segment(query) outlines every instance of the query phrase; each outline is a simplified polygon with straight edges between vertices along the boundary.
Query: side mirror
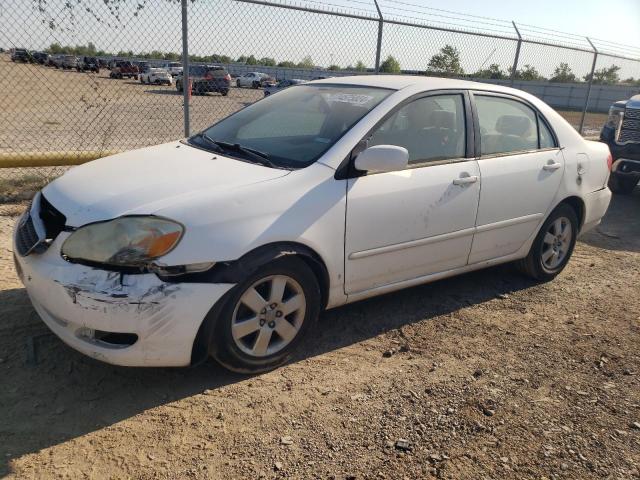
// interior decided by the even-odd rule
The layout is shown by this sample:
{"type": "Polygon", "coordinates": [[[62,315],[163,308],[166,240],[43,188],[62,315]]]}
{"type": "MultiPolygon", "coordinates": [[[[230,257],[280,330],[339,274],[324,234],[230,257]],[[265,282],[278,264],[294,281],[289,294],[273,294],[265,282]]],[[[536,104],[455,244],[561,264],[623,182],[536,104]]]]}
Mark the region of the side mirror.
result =
{"type": "Polygon", "coordinates": [[[402,170],[407,167],[409,156],[407,149],[403,147],[391,145],[377,145],[368,148],[360,153],[355,160],[354,165],[357,170],[371,172],[389,172],[402,170]]]}

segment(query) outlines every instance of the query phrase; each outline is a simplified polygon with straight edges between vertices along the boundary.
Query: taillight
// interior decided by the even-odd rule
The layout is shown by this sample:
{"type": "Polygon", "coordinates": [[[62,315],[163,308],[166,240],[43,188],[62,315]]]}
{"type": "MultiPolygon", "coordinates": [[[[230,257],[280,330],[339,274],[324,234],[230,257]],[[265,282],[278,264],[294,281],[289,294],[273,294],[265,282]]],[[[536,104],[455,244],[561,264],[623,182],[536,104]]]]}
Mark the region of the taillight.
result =
{"type": "Polygon", "coordinates": [[[612,155],[613,154],[609,153],[607,159],[607,163],[609,171],[613,170],[612,169],[613,160],[612,155]]]}

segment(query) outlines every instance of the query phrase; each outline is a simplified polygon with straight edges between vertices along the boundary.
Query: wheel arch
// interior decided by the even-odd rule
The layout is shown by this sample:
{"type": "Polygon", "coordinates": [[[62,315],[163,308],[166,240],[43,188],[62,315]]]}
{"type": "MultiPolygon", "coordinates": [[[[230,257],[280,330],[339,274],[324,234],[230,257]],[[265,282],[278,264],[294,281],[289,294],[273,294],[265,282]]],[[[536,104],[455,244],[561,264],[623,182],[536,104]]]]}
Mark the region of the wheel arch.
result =
{"type": "MultiPolygon", "coordinates": [[[[217,263],[213,268],[206,272],[182,275],[178,278],[173,278],[172,281],[206,282],[211,283],[238,283],[260,267],[276,259],[293,255],[303,260],[317,278],[321,294],[321,309],[326,308],[330,285],[329,274],[325,263],[321,256],[312,248],[304,244],[297,242],[284,241],[266,244],[249,251],[237,260],[217,263]]],[[[210,339],[213,332],[214,322],[228,297],[228,292],[216,302],[201,323],[192,347],[191,364],[196,365],[206,360],[209,354],[210,339]]]]}
{"type": "Polygon", "coordinates": [[[566,204],[570,206],[575,212],[579,222],[578,231],[582,228],[585,218],[585,206],[584,202],[581,197],[575,196],[569,196],[558,203],[556,207],[562,204],[566,204]]]}

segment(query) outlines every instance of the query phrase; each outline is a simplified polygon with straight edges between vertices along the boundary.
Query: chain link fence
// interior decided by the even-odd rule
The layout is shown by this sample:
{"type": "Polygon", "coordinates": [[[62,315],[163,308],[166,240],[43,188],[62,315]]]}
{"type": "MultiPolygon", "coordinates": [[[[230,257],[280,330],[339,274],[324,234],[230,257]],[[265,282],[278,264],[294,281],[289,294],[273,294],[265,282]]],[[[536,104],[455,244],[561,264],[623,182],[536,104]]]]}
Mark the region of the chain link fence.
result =
{"type": "Polygon", "coordinates": [[[640,49],[504,20],[455,13],[398,0],[302,0],[302,4],[283,0],[206,0],[151,2],[145,0],[61,1],[26,0],[5,5],[0,12],[0,101],[2,105],[0,128],[0,215],[3,203],[25,201],[36,191],[71,165],[112,153],[174,140],[201,129],[262,97],[269,82],[379,73],[399,73],[463,78],[514,86],[538,96],[558,110],[577,129],[587,136],[596,136],[612,102],[640,92],[640,49]],[[214,67],[218,79],[213,92],[200,91],[198,81],[214,67]],[[191,82],[183,81],[183,69],[188,68],[191,82]],[[248,76],[257,71],[264,77],[248,76]]]}

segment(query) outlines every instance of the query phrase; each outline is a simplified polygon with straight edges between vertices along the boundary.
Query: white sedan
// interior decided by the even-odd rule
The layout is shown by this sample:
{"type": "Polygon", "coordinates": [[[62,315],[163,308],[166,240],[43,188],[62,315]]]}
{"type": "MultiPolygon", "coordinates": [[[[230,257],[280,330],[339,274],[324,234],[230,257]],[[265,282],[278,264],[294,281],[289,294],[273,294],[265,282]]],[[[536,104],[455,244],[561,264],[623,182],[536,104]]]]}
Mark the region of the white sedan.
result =
{"type": "Polygon", "coordinates": [[[159,84],[173,85],[173,78],[169,72],[165,69],[161,68],[149,68],[139,75],[140,83],[152,84],[161,85],[159,84]]]}
{"type": "Polygon", "coordinates": [[[244,74],[236,79],[236,85],[238,88],[245,87],[255,88],[259,88],[267,81],[271,78],[267,74],[259,72],[250,72],[244,74]]]}
{"type": "Polygon", "coordinates": [[[14,236],[16,267],[37,312],[52,331],[73,348],[109,363],[134,366],[186,366],[212,356],[232,371],[260,372],[281,365],[309,338],[321,311],[351,302],[497,264],[516,261],[523,272],[542,282],[558,276],[569,260],[578,235],[599,224],[612,196],[607,186],[611,158],[606,144],[584,140],[564,119],[542,101],[522,91],[480,83],[411,76],[359,76],[317,81],[291,87],[241,110],[188,139],[115,155],[76,167],[44,188],[17,224],[14,236]]]}

